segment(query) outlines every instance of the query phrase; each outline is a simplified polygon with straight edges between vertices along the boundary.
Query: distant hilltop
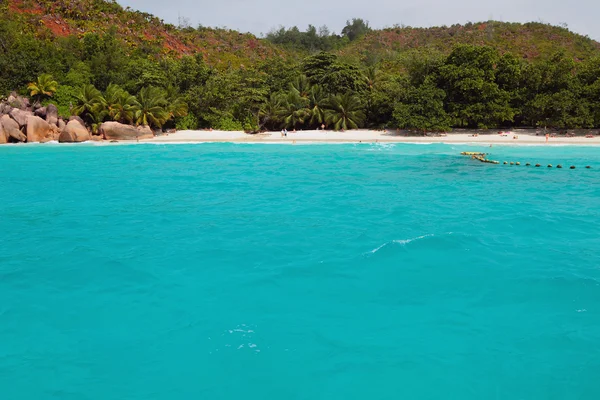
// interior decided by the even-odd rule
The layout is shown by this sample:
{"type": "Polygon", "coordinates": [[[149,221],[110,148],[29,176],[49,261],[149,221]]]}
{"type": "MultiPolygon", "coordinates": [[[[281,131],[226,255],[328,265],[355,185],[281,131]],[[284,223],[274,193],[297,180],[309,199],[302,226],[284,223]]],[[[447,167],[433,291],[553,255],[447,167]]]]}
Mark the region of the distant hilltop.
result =
{"type": "Polygon", "coordinates": [[[360,19],[349,21],[348,25],[340,35],[330,32],[327,28],[319,30],[311,27],[305,31],[294,28],[274,30],[263,39],[250,34],[227,29],[183,26],[176,27],[151,14],[122,7],[116,1],[92,0],[71,1],[67,0],[7,0],[0,8],[3,19],[10,19],[23,31],[32,33],[41,38],[53,40],[72,36],[81,37],[87,33],[105,33],[113,29],[119,39],[132,48],[143,48],[147,53],[157,55],[181,55],[201,53],[209,65],[225,68],[251,64],[274,56],[285,57],[297,57],[322,50],[334,52],[340,56],[358,60],[390,58],[413,49],[432,49],[448,54],[456,44],[487,45],[497,48],[500,53],[509,52],[527,59],[547,58],[558,50],[562,51],[568,56],[581,60],[600,53],[600,43],[564,28],[536,22],[518,23],[491,21],[430,28],[417,28],[402,26],[378,30],[372,29],[360,19]]]}

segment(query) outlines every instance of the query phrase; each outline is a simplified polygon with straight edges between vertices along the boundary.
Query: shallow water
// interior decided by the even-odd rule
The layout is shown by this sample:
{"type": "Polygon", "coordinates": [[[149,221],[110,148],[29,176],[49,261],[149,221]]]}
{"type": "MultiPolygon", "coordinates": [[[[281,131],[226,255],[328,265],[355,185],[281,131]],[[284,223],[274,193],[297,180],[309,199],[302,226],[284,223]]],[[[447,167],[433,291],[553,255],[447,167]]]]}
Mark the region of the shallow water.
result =
{"type": "Polygon", "coordinates": [[[260,145],[204,144],[196,145],[57,146],[5,146],[0,148],[1,239],[0,244],[0,391],[5,399],[286,399],[596,399],[600,397],[600,151],[591,147],[492,147],[433,145],[260,145]],[[572,170],[482,164],[458,155],[459,151],[490,150],[492,159],[579,167],[572,170]]]}

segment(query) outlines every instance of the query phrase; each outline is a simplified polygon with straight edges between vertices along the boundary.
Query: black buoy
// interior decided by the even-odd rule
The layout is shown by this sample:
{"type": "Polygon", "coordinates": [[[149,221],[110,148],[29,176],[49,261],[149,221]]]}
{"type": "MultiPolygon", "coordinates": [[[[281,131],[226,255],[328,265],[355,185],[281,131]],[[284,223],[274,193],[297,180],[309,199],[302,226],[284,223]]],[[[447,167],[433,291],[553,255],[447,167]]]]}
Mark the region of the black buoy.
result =
{"type": "Polygon", "coordinates": [[[527,166],[531,166],[531,164],[529,163],[524,164],[527,166]]]}
{"type": "Polygon", "coordinates": [[[574,166],[570,166],[570,169],[576,169],[576,167],[574,166]]]}
{"type": "Polygon", "coordinates": [[[540,164],[536,164],[535,167],[541,167],[541,165],[540,164]]]}
{"type": "Polygon", "coordinates": [[[588,169],[591,169],[591,166],[587,166],[584,168],[588,169]]]}
{"type": "Polygon", "coordinates": [[[552,164],[548,164],[547,168],[548,166],[548,168],[552,168],[552,164]]]}
{"type": "Polygon", "coordinates": [[[504,160],[503,164],[506,165],[509,163],[505,161],[504,160]]]}
{"type": "Polygon", "coordinates": [[[562,169],[563,168],[562,165],[558,164],[560,165],[557,165],[558,170],[559,169],[562,169]]]}

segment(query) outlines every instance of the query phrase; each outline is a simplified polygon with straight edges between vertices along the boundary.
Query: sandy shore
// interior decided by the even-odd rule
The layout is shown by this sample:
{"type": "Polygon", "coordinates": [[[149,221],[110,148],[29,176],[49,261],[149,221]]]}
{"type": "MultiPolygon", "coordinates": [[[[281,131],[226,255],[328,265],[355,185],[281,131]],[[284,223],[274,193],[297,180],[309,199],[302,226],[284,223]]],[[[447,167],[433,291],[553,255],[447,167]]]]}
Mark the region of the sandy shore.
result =
{"type": "MultiPolygon", "coordinates": [[[[256,134],[247,134],[243,132],[211,131],[181,131],[146,140],[142,142],[160,143],[226,142],[241,143],[285,143],[294,144],[317,143],[455,143],[490,145],[547,145],[543,132],[537,132],[533,130],[517,130],[501,135],[496,132],[492,133],[480,133],[474,137],[475,132],[466,131],[449,133],[445,136],[418,136],[410,135],[404,132],[388,131],[356,130],[343,132],[325,131],[306,131],[290,132],[283,138],[280,132],[275,132],[256,134]]],[[[549,138],[548,145],[600,145],[600,137],[594,132],[594,138],[588,138],[584,136],[568,137],[561,135],[549,138]]]]}

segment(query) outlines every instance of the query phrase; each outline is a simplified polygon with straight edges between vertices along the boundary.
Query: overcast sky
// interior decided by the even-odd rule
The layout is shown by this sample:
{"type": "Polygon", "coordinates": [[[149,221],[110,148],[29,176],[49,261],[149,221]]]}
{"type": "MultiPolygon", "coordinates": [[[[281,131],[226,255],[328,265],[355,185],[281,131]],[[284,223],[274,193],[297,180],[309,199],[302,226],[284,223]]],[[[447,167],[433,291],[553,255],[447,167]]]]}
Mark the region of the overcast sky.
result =
{"type": "Polygon", "coordinates": [[[364,1],[348,0],[301,0],[292,2],[279,0],[116,0],[122,5],[154,14],[168,22],[177,24],[179,17],[187,18],[193,27],[198,25],[224,27],[259,35],[281,25],[288,27],[296,25],[303,30],[310,24],[317,26],[326,25],[338,34],[346,20],[355,17],[366,19],[373,28],[389,27],[398,24],[420,27],[482,21],[491,19],[509,22],[542,21],[556,25],[566,23],[571,30],[600,41],[600,0],[455,0],[451,1],[437,0],[368,0],[364,1]]]}

